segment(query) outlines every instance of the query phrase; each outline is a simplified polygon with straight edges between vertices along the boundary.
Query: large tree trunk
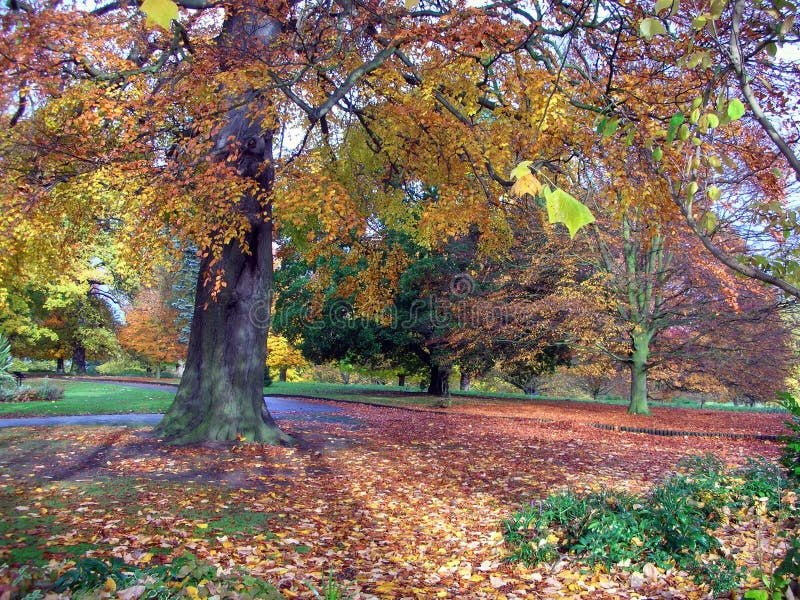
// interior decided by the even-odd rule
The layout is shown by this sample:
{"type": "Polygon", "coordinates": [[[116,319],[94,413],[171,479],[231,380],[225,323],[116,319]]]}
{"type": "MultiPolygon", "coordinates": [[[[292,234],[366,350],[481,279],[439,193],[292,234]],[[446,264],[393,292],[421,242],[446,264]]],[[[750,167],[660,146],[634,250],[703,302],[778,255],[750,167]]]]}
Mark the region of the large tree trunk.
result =
{"type": "Polygon", "coordinates": [[[72,365],[71,369],[74,374],[84,375],[87,373],[86,354],[86,350],[84,346],[79,344],[73,348],[72,365]]]}
{"type": "MultiPolygon", "coordinates": [[[[197,287],[195,308],[185,369],[174,401],[155,431],[172,443],[187,443],[203,441],[232,441],[242,437],[248,441],[275,443],[288,440],[269,415],[263,399],[263,379],[269,321],[270,295],[272,280],[272,223],[263,223],[253,228],[248,237],[249,253],[244,253],[237,242],[225,247],[221,264],[226,284],[214,300],[208,287],[200,280],[197,287]]],[[[209,267],[205,259],[202,269],[209,267]]]]}
{"type": "Polygon", "coordinates": [[[173,403],[156,429],[156,433],[170,442],[180,444],[204,441],[232,441],[243,438],[248,441],[267,443],[288,442],[290,438],[281,432],[266,409],[263,393],[266,344],[270,321],[273,263],[272,246],[273,232],[269,205],[259,198],[267,198],[274,179],[272,163],[272,134],[262,133],[260,124],[250,120],[243,108],[229,114],[229,124],[219,133],[218,154],[235,157],[239,176],[256,179],[262,192],[259,197],[247,196],[237,199],[232,209],[241,211],[248,216],[251,227],[245,236],[246,251],[237,239],[226,243],[216,267],[222,272],[222,283],[215,298],[204,279],[212,265],[210,255],[201,262],[185,370],[173,403]]]}
{"type": "Polygon", "coordinates": [[[59,374],[63,374],[65,373],[64,364],[64,359],[62,358],[57,358],[56,361],[57,364],[56,369],[56,373],[59,374]]]}
{"type": "Polygon", "coordinates": [[[286,382],[287,380],[287,369],[282,367],[279,371],[279,381],[282,382],[286,382]]]}
{"type": "Polygon", "coordinates": [[[651,336],[647,334],[633,335],[633,350],[630,365],[631,380],[629,414],[650,415],[647,397],[647,362],[649,355],[649,345],[651,336]]]}
{"type": "Polygon", "coordinates": [[[405,387],[406,374],[398,374],[398,386],[401,387],[405,387]]]}
{"type": "Polygon", "coordinates": [[[441,365],[434,362],[431,365],[430,381],[427,393],[431,395],[434,395],[442,397],[449,395],[449,379],[451,372],[451,366],[448,364],[441,365]]]}

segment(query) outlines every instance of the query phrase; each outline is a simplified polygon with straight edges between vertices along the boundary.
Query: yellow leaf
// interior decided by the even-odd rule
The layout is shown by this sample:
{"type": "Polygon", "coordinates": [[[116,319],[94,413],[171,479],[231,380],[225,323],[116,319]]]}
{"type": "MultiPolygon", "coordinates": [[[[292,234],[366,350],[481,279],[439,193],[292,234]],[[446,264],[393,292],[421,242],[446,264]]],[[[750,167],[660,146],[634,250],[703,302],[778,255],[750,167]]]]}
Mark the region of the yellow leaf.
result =
{"type": "Polygon", "coordinates": [[[531,174],[529,167],[532,163],[532,161],[521,161],[511,172],[511,177],[515,179],[520,179],[526,175],[531,174]]]}
{"type": "Polygon", "coordinates": [[[108,593],[112,594],[116,591],[117,587],[116,582],[110,577],[105,580],[104,588],[108,593]]]}
{"type": "Polygon", "coordinates": [[[147,23],[153,25],[157,25],[169,31],[172,20],[177,20],[178,16],[178,5],[172,0],[144,0],[140,8],[145,14],[147,18],[147,23]]]}
{"type": "Polygon", "coordinates": [[[516,180],[511,189],[512,195],[521,196],[526,193],[533,195],[537,195],[542,189],[541,183],[529,172],[516,180]]]}
{"type": "Polygon", "coordinates": [[[200,529],[204,530],[208,528],[208,524],[206,523],[196,523],[195,526],[200,529]]]}

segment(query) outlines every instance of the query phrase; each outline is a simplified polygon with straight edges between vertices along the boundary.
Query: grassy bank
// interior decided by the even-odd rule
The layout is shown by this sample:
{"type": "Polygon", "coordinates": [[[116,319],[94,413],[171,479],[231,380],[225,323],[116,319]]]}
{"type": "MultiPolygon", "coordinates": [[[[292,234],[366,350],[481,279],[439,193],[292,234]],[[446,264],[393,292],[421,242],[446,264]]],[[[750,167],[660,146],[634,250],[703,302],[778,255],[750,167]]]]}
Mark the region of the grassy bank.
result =
{"type": "MultiPolygon", "coordinates": [[[[25,416],[55,416],[93,414],[149,413],[163,413],[172,401],[175,392],[140,388],[131,386],[99,382],[73,381],[60,381],[56,384],[63,386],[65,393],[62,399],[55,401],[37,401],[21,403],[0,403],[0,417],[25,416]]],[[[25,383],[36,386],[36,380],[29,380],[25,383]]]]}

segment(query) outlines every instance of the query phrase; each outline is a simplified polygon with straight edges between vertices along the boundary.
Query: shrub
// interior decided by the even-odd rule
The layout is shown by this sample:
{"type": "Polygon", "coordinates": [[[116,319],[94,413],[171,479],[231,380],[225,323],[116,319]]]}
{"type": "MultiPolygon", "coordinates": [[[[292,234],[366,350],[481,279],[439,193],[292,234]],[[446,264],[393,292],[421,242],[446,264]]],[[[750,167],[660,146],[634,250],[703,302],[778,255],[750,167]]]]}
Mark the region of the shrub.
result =
{"type": "Polygon", "coordinates": [[[693,574],[699,583],[707,583],[715,595],[736,589],[745,574],[734,562],[724,558],[708,560],[708,554],[720,547],[712,529],[737,513],[731,509],[756,504],[766,497],[768,510],[780,508],[781,491],[788,485],[779,468],[764,461],[751,461],[743,468],[728,472],[720,460],[712,455],[701,457],[692,457],[679,462],[677,472],[657,486],[648,495],[638,496],[607,491],[583,495],[566,491],[530,503],[503,521],[504,536],[510,552],[508,560],[531,564],[555,560],[561,554],[573,554],[591,565],[602,563],[608,568],[616,564],[640,566],[649,561],[665,569],[676,566],[693,574]]]}
{"type": "Polygon", "coordinates": [[[64,390],[63,386],[57,384],[45,377],[34,390],[39,399],[47,401],[54,401],[62,399],[64,396],[64,390]]]}
{"type": "Polygon", "coordinates": [[[110,376],[120,376],[124,375],[141,376],[147,375],[147,367],[138,361],[125,357],[110,360],[96,367],[96,371],[100,374],[110,376]]]}
{"type": "Polygon", "coordinates": [[[791,477],[796,480],[800,481],[800,404],[796,398],[790,394],[785,392],[778,392],[778,403],[791,414],[790,420],[786,422],[787,427],[791,430],[790,434],[782,438],[784,445],[783,454],[781,462],[788,470],[791,477]]]}
{"type": "Polygon", "coordinates": [[[0,388],[0,402],[9,402],[18,403],[36,401],[55,401],[63,398],[64,394],[64,388],[47,379],[43,379],[36,387],[26,386],[22,386],[10,388],[0,388]]]}
{"type": "Polygon", "coordinates": [[[220,597],[244,600],[286,600],[275,587],[238,569],[224,570],[204,561],[198,560],[194,555],[187,553],[175,559],[171,564],[152,566],[141,569],[130,566],[115,558],[108,562],[95,558],[81,558],[52,584],[51,589],[55,593],[71,592],[74,597],[106,597],[115,590],[121,590],[140,585],[145,589],[136,597],[145,598],[171,599],[212,596],[211,589],[220,597]]]}

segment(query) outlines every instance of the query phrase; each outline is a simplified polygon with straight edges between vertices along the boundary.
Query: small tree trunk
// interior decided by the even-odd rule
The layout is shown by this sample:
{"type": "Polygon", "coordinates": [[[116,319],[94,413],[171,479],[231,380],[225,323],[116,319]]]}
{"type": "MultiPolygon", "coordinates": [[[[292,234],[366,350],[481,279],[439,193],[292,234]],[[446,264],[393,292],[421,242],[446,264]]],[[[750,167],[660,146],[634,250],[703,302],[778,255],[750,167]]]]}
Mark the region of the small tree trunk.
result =
{"type": "Polygon", "coordinates": [[[159,379],[161,378],[161,363],[159,360],[156,364],[156,378],[159,379]]]}
{"type": "Polygon", "coordinates": [[[398,386],[401,387],[405,387],[406,374],[398,374],[398,386]]]}
{"type": "Polygon", "coordinates": [[[633,351],[630,364],[631,378],[630,405],[629,404],[628,414],[650,415],[647,397],[647,362],[649,355],[649,348],[650,336],[646,334],[633,335],[633,351]]]}
{"type": "Polygon", "coordinates": [[[462,371],[460,375],[460,387],[459,385],[461,391],[469,391],[471,386],[471,375],[468,373],[462,371]]]}
{"type": "Polygon", "coordinates": [[[57,358],[56,360],[57,366],[56,370],[57,374],[63,374],[65,373],[64,364],[64,359],[62,358],[57,358]]]}
{"type": "Polygon", "coordinates": [[[287,369],[282,367],[279,371],[279,381],[282,382],[286,382],[287,380],[287,369]]]}
{"type": "Polygon", "coordinates": [[[79,344],[73,348],[72,367],[72,372],[76,374],[83,375],[87,374],[86,353],[85,347],[79,344]]]}
{"type": "Polygon", "coordinates": [[[522,387],[523,391],[526,395],[533,396],[537,393],[537,382],[534,380],[525,383],[522,387]]]}

